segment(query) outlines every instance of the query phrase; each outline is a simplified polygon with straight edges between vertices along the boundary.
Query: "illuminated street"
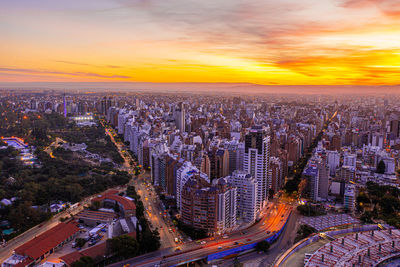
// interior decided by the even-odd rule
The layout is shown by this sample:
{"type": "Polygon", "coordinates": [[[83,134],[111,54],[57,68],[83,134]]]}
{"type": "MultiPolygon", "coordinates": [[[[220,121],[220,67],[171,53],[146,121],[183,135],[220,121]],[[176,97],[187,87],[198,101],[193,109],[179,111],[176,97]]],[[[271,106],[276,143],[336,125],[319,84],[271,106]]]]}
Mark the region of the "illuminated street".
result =
{"type": "Polygon", "coordinates": [[[109,135],[112,141],[117,147],[120,153],[124,160],[123,166],[123,170],[127,171],[134,177],[129,184],[135,186],[137,192],[140,196],[145,208],[145,215],[151,224],[153,229],[157,228],[160,234],[161,248],[165,248],[175,246],[180,246],[175,242],[175,238],[181,239],[181,237],[173,224],[167,224],[163,216],[165,211],[161,210],[159,200],[152,186],[149,182],[150,179],[148,174],[143,170],[141,174],[135,177],[132,166],[131,167],[129,163],[134,160],[129,153],[123,152],[124,146],[122,143],[116,142],[114,135],[115,135],[115,131],[107,126],[104,126],[107,134],[109,135]],[[169,232],[169,229],[174,230],[169,232]]]}
{"type": "Polygon", "coordinates": [[[130,264],[130,266],[153,266],[161,263],[162,266],[167,266],[192,260],[203,258],[210,254],[246,244],[253,243],[263,240],[272,235],[275,231],[279,231],[285,223],[292,210],[292,208],[284,204],[276,204],[270,203],[265,216],[261,221],[245,230],[229,234],[229,238],[225,239],[221,237],[209,238],[196,242],[191,242],[180,245],[182,251],[176,253],[170,250],[162,250],[152,254],[145,255],[115,264],[109,266],[121,266],[125,264],[130,264]],[[206,241],[204,245],[199,244],[202,241],[206,241]]]}

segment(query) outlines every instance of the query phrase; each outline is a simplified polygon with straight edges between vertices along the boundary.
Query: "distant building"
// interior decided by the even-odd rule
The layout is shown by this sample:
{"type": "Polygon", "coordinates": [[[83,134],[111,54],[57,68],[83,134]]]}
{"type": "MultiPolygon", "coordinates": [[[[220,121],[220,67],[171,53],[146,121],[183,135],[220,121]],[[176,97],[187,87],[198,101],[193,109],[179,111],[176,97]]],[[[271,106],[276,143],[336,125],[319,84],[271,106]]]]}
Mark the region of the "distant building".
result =
{"type": "Polygon", "coordinates": [[[181,133],[185,132],[185,123],[186,125],[185,116],[186,116],[185,111],[185,107],[184,103],[181,102],[175,107],[174,112],[174,116],[177,129],[179,129],[181,133]]]}

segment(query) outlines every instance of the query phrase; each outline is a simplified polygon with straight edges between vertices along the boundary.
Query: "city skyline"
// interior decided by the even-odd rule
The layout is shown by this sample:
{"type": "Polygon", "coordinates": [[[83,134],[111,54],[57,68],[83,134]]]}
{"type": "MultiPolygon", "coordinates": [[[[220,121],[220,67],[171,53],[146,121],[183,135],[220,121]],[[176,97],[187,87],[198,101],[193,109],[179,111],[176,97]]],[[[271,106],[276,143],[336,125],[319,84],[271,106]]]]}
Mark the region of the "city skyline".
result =
{"type": "Polygon", "coordinates": [[[0,13],[0,32],[3,41],[0,47],[2,62],[0,66],[0,83],[15,82],[117,82],[187,83],[196,82],[251,83],[265,85],[398,85],[400,53],[399,43],[400,39],[400,4],[393,0],[376,1],[339,0],[321,1],[310,0],[304,1],[218,1],[213,3],[201,1],[120,1],[102,0],[85,2],[72,1],[60,3],[49,1],[4,1],[0,13]]]}

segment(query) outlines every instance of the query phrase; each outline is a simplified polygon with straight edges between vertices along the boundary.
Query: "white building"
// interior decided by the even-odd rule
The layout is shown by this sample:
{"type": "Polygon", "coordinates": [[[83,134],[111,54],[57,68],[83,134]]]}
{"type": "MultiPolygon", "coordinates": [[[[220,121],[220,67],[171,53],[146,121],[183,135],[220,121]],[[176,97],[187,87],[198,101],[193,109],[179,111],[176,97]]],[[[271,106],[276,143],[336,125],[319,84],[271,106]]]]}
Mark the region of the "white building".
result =
{"type": "MultiPolygon", "coordinates": [[[[233,187],[226,190],[222,193],[218,194],[217,222],[219,224],[218,228],[222,230],[223,233],[227,231],[232,230],[232,228],[236,226],[237,206],[237,187],[233,187]]],[[[213,184],[228,184],[228,178],[221,178],[213,181],[213,184]]]]}
{"type": "Polygon", "coordinates": [[[178,210],[180,210],[181,204],[181,193],[183,188],[187,181],[195,175],[199,175],[208,182],[210,182],[209,177],[205,174],[200,172],[198,168],[194,166],[191,162],[187,161],[177,170],[176,177],[176,198],[177,206],[178,210]]]}
{"type": "Polygon", "coordinates": [[[182,102],[177,105],[176,106],[174,110],[174,117],[176,124],[177,129],[179,129],[181,133],[185,132],[185,123],[186,125],[185,116],[185,108],[183,103],[182,102]]]}
{"type": "Polygon", "coordinates": [[[243,170],[248,173],[256,179],[258,187],[257,194],[258,194],[257,201],[257,210],[260,211],[268,201],[267,197],[267,193],[272,184],[271,179],[271,175],[269,166],[270,146],[270,136],[267,136],[268,128],[260,126],[253,126],[245,137],[245,143],[244,166],[243,170]]]}
{"type": "Polygon", "coordinates": [[[333,176],[335,175],[336,171],[340,164],[340,155],[338,151],[326,151],[327,155],[327,161],[330,171],[330,175],[333,176]]]}
{"type": "Polygon", "coordinates": [[[356,168],[356,162],[357,158],[355,154],[349,154],[347,153],[344,155],[343,166],[353,167],[351,168],[356,168]]]}
{"type": "Polygon", "coordinates": [[[355,208],[355,200],[356,198],[354,185],[349,185],[351,184],[347,185],[344,194],[344,198],[343,202],[344,208],[350,210],[348,211],[353,212],[355,208]]]}
{"type": "Polygon", "coordinates": [[[238,218],[242,220],[243,222],[250,223],[255,221],[257,217],[257,207],[258,185],[256,179],[246,172],[237,170],[233,172],[231,176],[229,177],[229,181],[231,185],[237,188],[237,212],[238,218]]]}

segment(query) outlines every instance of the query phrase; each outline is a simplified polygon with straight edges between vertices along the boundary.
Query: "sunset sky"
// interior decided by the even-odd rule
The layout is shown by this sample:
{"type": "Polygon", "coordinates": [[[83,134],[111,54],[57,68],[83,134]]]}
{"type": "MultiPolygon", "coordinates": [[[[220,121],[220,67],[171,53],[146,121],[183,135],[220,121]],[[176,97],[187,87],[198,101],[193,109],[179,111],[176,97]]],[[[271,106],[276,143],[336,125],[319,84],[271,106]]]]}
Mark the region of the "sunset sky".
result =
{"type": "Polygon", "coordinates": [[[94,82],[98,81],[177,82],[246,82],[269,85],[340,85],[345,84],[368,85],[389,85],[400,84],[400,0],[145,0],[2,0],[0,11],[0,82],[94,82]]]}

